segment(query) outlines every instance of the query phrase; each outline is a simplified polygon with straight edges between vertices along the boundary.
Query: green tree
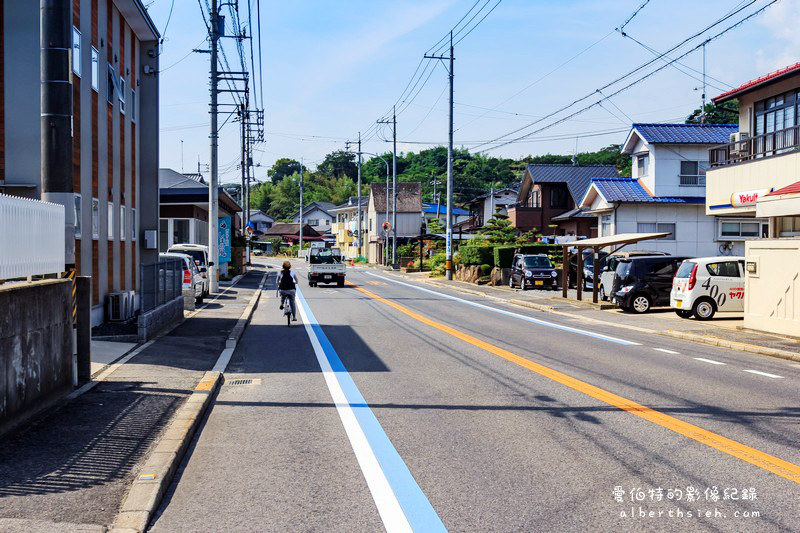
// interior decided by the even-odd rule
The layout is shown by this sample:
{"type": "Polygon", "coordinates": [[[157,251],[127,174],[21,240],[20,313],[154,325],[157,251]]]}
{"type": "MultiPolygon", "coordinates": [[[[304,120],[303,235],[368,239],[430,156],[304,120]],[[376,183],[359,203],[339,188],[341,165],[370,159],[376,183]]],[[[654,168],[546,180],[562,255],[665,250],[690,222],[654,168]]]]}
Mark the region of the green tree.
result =
{"type": "Polygon", "coordinates": [[[301,163],[293,159],[287,158],[280,158],[274,163],[269,172],[269,176],[272,182],[275,183],[294,173],[299,173],[301,169],[305,170],[301,163]]]}
{"type": "Polygon", "coordinates": [[[300,178],[299,173],[294,173],[273,184],[269,189],[269,203],[268,214],[277,220],[286,221],[299,211],[299,182],[300,178]]]}
{"type": "Polygon", "coordinates": [[[492,244],[507,244],[514,243],[516,239],[516,231],[510,221],[508,216],[501,213],[496,213],[493,218],[488,221],[480,231],[481,234],[487,237],[488,241],[492,244]]]}
{"type": "Polygon", "coordinates": [[[326,155],[322,162],[317,166],[317,173],[334,177],[347,176],[353,179],[357,179],[357,171],[356,156],[354,153],[344,150],[337,150],[326,155]]]}
{"type": "Polygon", "coordinates": [[[739,120],[739,105],[738,100],[734,100],[723,105],[716,105],[713,103],[706,103],[704,117],[702,117],[700,108],[695,109],[687,118],[685,122],[688,124],[697,124],[701,123],[714,124],[738,124],[739,120]]]}
{"type": "Polygon", "coordinates": [[[446,230],[444,222],[442,220],[435,218],[431,218],[427,224],[427,232],[431,234],[438,234],[445,233],[446,230]]]}

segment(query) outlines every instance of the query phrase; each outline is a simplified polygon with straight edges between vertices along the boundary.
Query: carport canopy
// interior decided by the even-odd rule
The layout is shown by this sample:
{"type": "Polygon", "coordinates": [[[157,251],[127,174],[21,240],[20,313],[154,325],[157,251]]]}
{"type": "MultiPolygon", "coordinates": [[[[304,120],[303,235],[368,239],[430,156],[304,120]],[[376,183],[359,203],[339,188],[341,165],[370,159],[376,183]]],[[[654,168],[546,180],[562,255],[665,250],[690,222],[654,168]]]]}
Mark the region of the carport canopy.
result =
{"type": "MultiPolygon", "coordinates": [[[[610,246],[616,246],[612,253],[629,244],[633,244],[647,240],[659,239],[669,236],[669,231],[659,233],[627,233],[581,240],[561,244],[563,248],[562,297],[567,298],[569,282],[569,248],[576,248],[577,260],[576,285],[578,300],[582,300],[583,276],[583,251],[589,248],[593,249],[596,258],[593,264],[597,266],[597,251],[610,246]]],[[[598,303],[598,269],[593,267],[593,302],[598,303]]]]}

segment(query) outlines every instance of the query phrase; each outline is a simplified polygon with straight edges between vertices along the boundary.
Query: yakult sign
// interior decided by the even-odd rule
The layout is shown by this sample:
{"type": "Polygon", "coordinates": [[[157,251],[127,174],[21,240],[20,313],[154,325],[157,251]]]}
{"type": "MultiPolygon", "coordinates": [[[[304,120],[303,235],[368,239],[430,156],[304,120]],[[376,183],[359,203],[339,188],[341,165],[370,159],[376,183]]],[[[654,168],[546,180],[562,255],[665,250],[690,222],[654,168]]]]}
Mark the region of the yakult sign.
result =
{"type": "Polygon", "coordinates": [[[734,192],[731,196],[731,205],[734,207],[738,207],[753,206],[761,196],[768,194],[773,189],[757,189],[759,190],[754,190],[738,192],[734,192]]]}

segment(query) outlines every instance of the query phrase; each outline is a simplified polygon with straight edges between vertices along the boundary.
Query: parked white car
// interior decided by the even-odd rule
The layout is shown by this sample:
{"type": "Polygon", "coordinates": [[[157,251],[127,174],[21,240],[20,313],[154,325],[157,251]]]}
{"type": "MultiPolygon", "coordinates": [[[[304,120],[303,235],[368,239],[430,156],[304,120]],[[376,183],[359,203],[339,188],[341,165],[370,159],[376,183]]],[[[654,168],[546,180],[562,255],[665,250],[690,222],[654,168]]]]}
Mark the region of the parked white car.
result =
{"type": "Polygon", "coordinates": [[[172,259],[176,259],[183,262],[182,282],[182,292],[184,299],[184,309],[194,309],[194,306],[202,303],[204,296],[204,280],[193,258],[187,254],[167,252],[169,253],[159,253],[159,260],[172,259]]]}
{"type": "Polygon", "coordinates": [[[203,297],[208,296],[210,292],[210,281],[208,275],[209,260],[208,259],[208,246],[196,244],[175,244],[169,248],[168,253],[179,253],[189,255],[194,261],[203,279],[203,297]]]}
{"type": "Polygon", "coordinates": [[[682,319],[694,316],[700,320],[712,319],[716,312],[743,312],[745,289],[745,276],[744,257],[728,256],[696,258],[686,260],[682,263],[674,277],[670,300],[671,306],[682,319]]]}

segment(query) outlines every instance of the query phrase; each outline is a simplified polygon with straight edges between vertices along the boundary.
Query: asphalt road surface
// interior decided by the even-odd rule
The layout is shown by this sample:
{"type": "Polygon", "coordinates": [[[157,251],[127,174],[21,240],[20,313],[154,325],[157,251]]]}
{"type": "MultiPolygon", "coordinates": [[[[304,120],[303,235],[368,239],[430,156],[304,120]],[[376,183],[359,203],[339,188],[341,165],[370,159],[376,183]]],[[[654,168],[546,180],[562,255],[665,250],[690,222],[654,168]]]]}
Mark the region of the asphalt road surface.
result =
{"type": "Polygon", "coordinates": [[[800,366],[781,360],[651,336],[502,304],[367,269],[349,269],[347,288],[307,287],[304,265],[296,262],[300,276],[299,321],[287,327],[274,296],[274,272],[226,372],[224,383],[153,523],[152,531],[693,531],[797,531],[800,527],[800,406],[798,391],[800,366]]]}

